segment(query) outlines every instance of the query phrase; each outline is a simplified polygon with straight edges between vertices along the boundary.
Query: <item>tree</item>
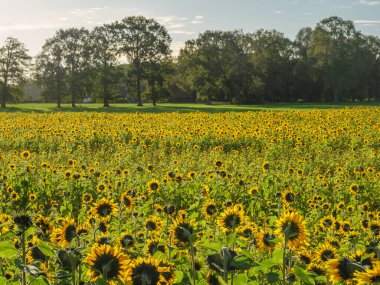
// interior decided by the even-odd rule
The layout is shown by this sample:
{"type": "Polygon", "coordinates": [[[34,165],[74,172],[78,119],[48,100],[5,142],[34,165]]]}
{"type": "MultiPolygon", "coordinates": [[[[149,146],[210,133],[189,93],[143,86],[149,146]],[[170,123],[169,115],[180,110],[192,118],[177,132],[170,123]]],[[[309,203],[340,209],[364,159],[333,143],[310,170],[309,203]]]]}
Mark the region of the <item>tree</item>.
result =
{"type": "Polygon", "coordinates": [[[104,107],[109,107],[109,101],[112,96],[112,87],[116,88],[118,81],[120,73],[116,67],[117,63],[117,54],[116,43],[113,30],[111,25],[105,25],[94,28],[90,35],[90,40],[92,49],[91,56],[91,60],[97,72],[97,74],[102,91],[103,103],[104,107]]]}
{"type": "Polygon", "coordinates": [[[253,42],[252,44],[253,48],[252,59],[254,67],[254,75],[259,88],[255,88],[256,94],[258,94],[261,99],[268,100],[272,102],[279,101],[288,101],[287,95],[290,95],[289,85],[292,67],[291,60],[292,52],[292,44],[290,40],[284,36],[284,34],[274,30],[264,30],[262,29],[252,34],[253,42]]]}
{"type": "Polygon", "coordinates": [[[244,93],[247,89],[245,88],[250,79],[250,66],[249,52],[246,48],[246,36],[239,31],[207,31],[199,35],[196,40],[190,40],[186,42],[185,46],[180,52],[178,59],[179,68],[183,78],[183,82],[187,85],[201,97],[207,97],[207,101],[210,105],[213,95],[215,99],[232,101],[236,95],[244,93]]]}
{"type": "Polygon", "coordinates": [[[89,32],[85,29],[70,28],[65,30],[61,29],[55,35],[56,40],[60,42],[63,53],[63,60],[68,82],[70,95],[71,95],[71,101],[72,107],[75,107],[76,100],[81,96],[78,96],[85,93],[92,87],[85,84],[91,82],[91,77],[89,73],[91,70],[90,60],[91,50],[89,43],[89,32]]]}
{"type": "Polygon", "coordinates": [[[153,19],[148,19],[142,16],[132,16],[123,19],[121,22],[116,22],[112,24],[118,44],[118,51],[119,55],[127,57],[128,61],[135,69],[138,106],[142,106],[141,89],[141,83],[143,71],[143,63],[159,62],[166,58],[171,53],[170,48],[171,39],[165,27],[161,25],[153,19]]]}
{"type": "Polygon", "coordinates": [[[341,94],[349,81],[351,70],[353,66],[352,62],[353,56],[353,46],[354,42],[360,35],[356,30],[353,21],[346,21],[338,17],[329,17],[319,22],[313,32],[310,40],[309,51],[310,56],[315,62],[315,66],[319,71],[323,78],[325,91],[329,92],[332,91],[332,100],[335,104],[341,100],[341,94]]]}
{"type": "Polygon", "coordinates": [[[43,95],[47,100],[52,99],[57,100],[57,107],[60,108],[61,106],[62,98],[65,93],[66,89],[66,71],[64,66],[63,57],[64,51],[63,51],[61,42],[58,37],[54,37],[54,38],[46,40],[46,41],[42,48],[42,52],[36,57],[35,74],[36,81],[40,84],[43,89],[43,95]]]}
{"type": "Polygon", "coordinates": [[[6,109],[6,101],[13,94],[9,91],[25,81],[25,74],[31,58],[27,53],[28,51],[23,44],[16,39],[11,37],[8,37],[5,42],[4,46],[0,48],[0,75],[1,97],[1,107],[6,109]]]}

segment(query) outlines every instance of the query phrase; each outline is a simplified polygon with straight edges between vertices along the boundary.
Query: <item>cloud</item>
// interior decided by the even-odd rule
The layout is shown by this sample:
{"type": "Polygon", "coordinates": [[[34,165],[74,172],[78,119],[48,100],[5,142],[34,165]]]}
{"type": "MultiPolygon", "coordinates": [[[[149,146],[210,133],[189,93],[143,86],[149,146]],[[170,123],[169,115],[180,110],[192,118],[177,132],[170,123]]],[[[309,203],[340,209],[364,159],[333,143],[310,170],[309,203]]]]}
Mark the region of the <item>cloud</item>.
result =
{"type": "Polygon", "coordinates": [[[361,26],[371,26],[380,25],[380,20],[354,20],[354,23],[361,26]]]}
{"type": "Polygon", "coordinates": [[[279,15],[284,13],[282,12],[284,11],[277,10],[275,10],[274,13],[279,15]]]}
{"type": "Polygon", "coordinates": [[[168,16],[156,17],[156,19],[160,22],[165,25],[171,25],[175,24],[179,21],[184,21],[188,20],[188,18],[175,16],[171,15],[172,16],[168,16]]]}
{"type": "Polygon", "coordinates": [[[372,6],[377,5],[379,5],[380,3],[380,1],[376,0],[359,0],[357,3],[359,4],[372,6]]]}
{"type": "Polygon", "coordinates": [[[19,24],[4,26],[0,26],[0,32],[19,31],[33,31],[38,30],[55,29],[67,27],[67,25],[62,25],[62,23],[47,23],[45,24],[19,24]]]}
{"type": "Polygon", "coordinates": [[[185,46],[185,42],[181,41],[175,41],[177,42],[172,42],[171,47],[174,56],[178,56],[181,48],[183,48],[185,46]]]}
{"type": "Polygon", "coordinates": [[[194,35],[195,33],[195,32],[183,30],[169,30],[169,33],[171,34],[175,34],[190,35],[194,35]]]}
{"type": "Polygon", "coordinates": [[[105,10],[109,8],[106,6],[104,7],[100,7],[85,9],[74,9],[69,12],[69,13],[74,15],[77,16],[86,16],[95,14],[98,11],[105,10]]]}

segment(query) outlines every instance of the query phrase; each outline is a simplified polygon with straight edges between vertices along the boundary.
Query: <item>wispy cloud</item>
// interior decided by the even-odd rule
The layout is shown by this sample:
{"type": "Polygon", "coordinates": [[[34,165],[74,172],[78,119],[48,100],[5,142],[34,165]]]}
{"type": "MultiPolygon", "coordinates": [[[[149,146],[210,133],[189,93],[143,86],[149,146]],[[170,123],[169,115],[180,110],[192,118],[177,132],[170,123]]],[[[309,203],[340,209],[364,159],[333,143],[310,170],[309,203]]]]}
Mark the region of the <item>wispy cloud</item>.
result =
{"type": "Polygon", "coordinates": [[[85,16],[89,15],[94,14],[99,11],[108,9],[107,5],[106,7],[99,7],[84,9],[74,9],[69,12],[69,13],[74,15],[77,16],[85,16]]]}
{"type": "Polygon", "coordinates": [[[178,34],[185,35],[193,35],[196,33],[192,31],[180,30],[172,30],[170,31],[169,29],[169,33],[172,34],[176,34],[180,35],[178,34]]]}
{"type": "Polygon", "coordinates": [[[354,23],[361,26],[369,26],[380,25],[380,20],[354,20],[354,23]]]}
{"type": "Polygon", "coordinates": [[[277,10],[275,10],[274,13],[278,15],[283,14],[283,11],[277,10]]]}
{"type": "Polygon", "coordinates": [[[359,4],[372,6],[377,5],[379,5],[380,3],[380,1],[376,0],[359,0],[357,3],[359,4]]]}

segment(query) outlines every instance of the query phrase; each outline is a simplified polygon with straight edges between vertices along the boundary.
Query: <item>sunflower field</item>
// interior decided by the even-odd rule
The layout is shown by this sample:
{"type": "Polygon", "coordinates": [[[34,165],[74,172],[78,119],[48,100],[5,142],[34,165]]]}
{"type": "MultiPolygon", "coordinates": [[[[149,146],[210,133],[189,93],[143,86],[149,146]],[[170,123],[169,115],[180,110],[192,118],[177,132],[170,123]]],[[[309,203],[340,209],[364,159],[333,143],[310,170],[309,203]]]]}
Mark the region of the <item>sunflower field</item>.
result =
{"type": "Polygon", "coordinates": [[[49,284],[119,284],[148,285],[161,284],[379,284],[380,280],[380,148],[380,107],[360,107],[326,110],[276,112],[272,111],[210,114],[204,113],[121,114],[99,113],[0,113],[0,284],[44,285],[49,284]]]}

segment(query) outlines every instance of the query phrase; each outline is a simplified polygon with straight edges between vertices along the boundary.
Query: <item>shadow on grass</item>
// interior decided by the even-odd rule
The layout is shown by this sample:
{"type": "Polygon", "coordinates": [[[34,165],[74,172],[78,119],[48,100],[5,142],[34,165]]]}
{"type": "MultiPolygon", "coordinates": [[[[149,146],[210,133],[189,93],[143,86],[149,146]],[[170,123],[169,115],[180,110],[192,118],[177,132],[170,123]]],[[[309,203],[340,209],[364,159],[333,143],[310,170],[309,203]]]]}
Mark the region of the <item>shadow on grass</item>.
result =
{"type": "Polygon", "coordinates": [[[43,113],[64,112],[86,112],[90,113],[94,112],[103,113],[155,113],[176,112],[180,113],[201,112],[210,113],[233,112],[262,111],[275,111],[298,110],[303,110],[303,111],[319,109],[323,110],[327,109],[346,108],[364,106],[373,107],[380,106],[380,102],[372,102],[358,103],[329,104],[320,104],[316,103],[312,104],[306,103],[295,103],[291,104],[281,103],[272,104],[250,105],[216,105],[194,104],[175,104],[165,103],[154,106],[146,104],[140,108],[133,104],[111,104],[111,107],[104,107],[99,104],[77,104],[76,109],[67,104],[58,109],[55,104],[26,104],[12,105],[4,109],[0,109],[0,113],[3,112],[43,113]]]}

